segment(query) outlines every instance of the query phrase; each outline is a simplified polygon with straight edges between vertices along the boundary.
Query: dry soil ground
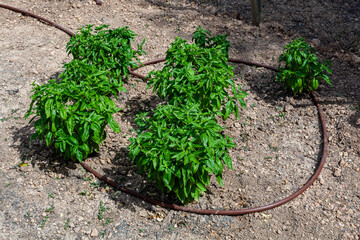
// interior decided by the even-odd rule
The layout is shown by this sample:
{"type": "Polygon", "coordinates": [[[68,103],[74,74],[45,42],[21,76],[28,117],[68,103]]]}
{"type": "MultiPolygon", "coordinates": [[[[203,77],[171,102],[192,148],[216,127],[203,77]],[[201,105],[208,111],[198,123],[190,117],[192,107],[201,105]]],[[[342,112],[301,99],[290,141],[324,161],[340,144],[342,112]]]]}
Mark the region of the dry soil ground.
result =
{"type": "MultiPolygon", "coordinates": [[[[108,24],[112,27],[129,26],[138,35],[137,42],[146,37],[146,60],[162,57],[176,35],[191,40],[191,34],[199,25],[215,34],[228,34],[231,43],[230,56],[277,66],[276,61],[284,45],[292,39],[302,36],[316,48],[321,59],[328,58],[333,62],[332,85],[322,85],[317,92],[321,104],[324,108],[329,137],[329,152],[326,164],[319,179],[300,197],[280,207],[264,212],[235,217],[223,216],[207,216],[171,211],[153,206],[104,186],[77,164],[66,163],[38,141],[28,142],[35,128],[22,118],[30,104],[31,82],[44,83],[61,72],[63,63],[70,60],[64,49],[69,37],[64,33],[37,20],[0,8],[0,198],[0,239],[360,239],[360,219],[360,51],[360,5],[359,1],[334,1],[322,0],[308,1],[292,0],[287,1],[269,0],[264,5],[265,22],[259,27],[251,26],[249,1],[223,1],[105,0],[101,7],[92,0],[2,0],[2,3],[30,11],[52,20],[74,31],[85,24],[108,24]],[[98,217],[101,203],[105,208],[102,221],[98,217]],[[18,166],[22,161],[28,165],[18,166]]],[[[190,207],[222,209],[237,209],[262,205],[288,195],[303,185],[313,172],[321,156],[321,133],[316,109],[308,95],[293,97],[274,82],[274,73],[237,64],[235,81],[248,92],[247,109],[242,109],[240,121],[232,118],[224,124],[227,134],[234,138],[238,146],[230,152],[233,161],[234,171],[225,170],[223,187],[213,181],[207,194],[190,207]]],[[[115,116],[122,130],[121,134],[109,133],[98,154],[85,161],[102,173],[121,182],[130,188],[166,201],[168,197],[161,194],[137,172],[128,159],[129,137],[133,136],[135,112],[153,109],[159,101],[140,79],[132,77],[126,87],[129,93],[121,95],[118,104],[125,109],[115,116]]],[[[141,69],[144,74],[158,65],[141,69]]]]}

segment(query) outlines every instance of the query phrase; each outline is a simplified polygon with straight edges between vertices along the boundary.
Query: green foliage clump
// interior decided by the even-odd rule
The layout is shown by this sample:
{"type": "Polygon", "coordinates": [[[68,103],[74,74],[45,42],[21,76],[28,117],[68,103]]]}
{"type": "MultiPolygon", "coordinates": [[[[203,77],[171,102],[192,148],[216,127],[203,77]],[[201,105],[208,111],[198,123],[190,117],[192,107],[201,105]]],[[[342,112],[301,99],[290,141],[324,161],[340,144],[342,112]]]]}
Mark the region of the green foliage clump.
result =
{"type": "Polygon", "coordinates": [[[247,94],[241,90],[239,85],[236,89],[235,84],[231,78],[234,76],[233,67],[227,64],[228,47],[229,43],[226,39],[226,35],[219,36],[212,38],[207,36],[200,27],[194,34],[193,38],[196,43],[188,43],[185,39],[176,38],[167,52],[165,65],[163,69],[159,71],[152,71],[149,75],[149,86],[153,86],[153,91],[157,91],[159,98],[167,98],[169,104],[187,104],[190,102],[199,102],[202,109],[208,109],[213,112],[220,115],[226,120],[233,111],[238,119],[239,113],[236,103],[236,99],[244,108],[246,105],[243,99],[247,94]],[[229,95],[227,89],[231,86],[232,95],[229,95]]]}
{"type": "Polygon", "coordinates": [[[137,66],[137,64],[134,60],[141,64],[137,57],[145,53],[142,48],[145,40],[137,46],[138,50],[132,50],[131,43],[136,35],[136,34],[127,27],[112,29],[107,29],[110,25],[103,25],[93,28],[94,25],[88,25],[81,28],[78,33],[71,38],[67,45],[67,52],[72,55],[74,60],[78,60],[89,65],[95,66],[100,70],[108,71],[108,75],[110,79],[116,79],[127,78],[129,75],[129,69],[137,66]]]}
{"type": "Polygon", "coordinates": [[[147,114],[138,115],[136,122],[140,127],[137,138],[130,139],[131,143],[129,147],[131,159],[136,162],[141,171],[147,174],[150,181],[154,181],[159,189],[166,192],[173,191],[183,204],[188,204],[194,200],[198,200],[200,195],[205,192],[210,180],[210,174],[214,174],[219,184],[222,185],[222,176],[224,164],[232,170],[232,163],[227,151],[235,145],[231,138],[222,135],[223,128],[217,124],[215,114],[227,119],[233,111],[238,118],[239,112],[236,101],[245,108],[244,98],[246,93],[237,88],[231,78],[233,74],[233,67],[227,65],[229,43],[226,39],[226,35],[211,37],[209,32],[199,27],[193,35],[194,43],[188,43],[185,39],[176,38],[167,52],[165,67],[159,71],[152,71],[149,75],[148,87],[153,87],[160,98],[167,99],[167,104],[156,109],[152,117],[146,118],[147,114]],[[229,87],[232,94],[227,93],[229,87]]]}
{"type": "Polygon", "coordinates": [[[232,163],[227,151],[235,145],[229,137],[224,138],[221,132],[224,129],[218,125],[214,116],[205,111],[201,111],[199,104],[179,106],[169,104],[158,107],[152,117],[146,118],[146,114],[140,114],[136,120],[137,124],[141,127],[137,139],[131,139],[130,152],[130,157],[136,160],[137,165],[142,173],[147,173],[150,181],[154,181],[157,187],[161,190],[165,192],[173,191],[181,202],[185,204],[198,199],[200,195],[206,191],[205,185],[209,185],[210,178],[209,173],[215,174],[218,183],[222,186],[222,181],[223,165],[225,164],[232,170],[232,163]]]}
{"type": "Polygon", "coordinates": [[[326,59],[323,64],[319,61],[315,54],[315,50],[307,43],[301,38],[294,40],[285,46],[283,52],[279,58],[279,65],[278,69],[279,71],[276,77],[276,81],[283,82],[286,89],[291,89],[295,95],[296,95],[305,91],[313,91],[317,89],[321,80],[325,80],[329,84],[331,84],[330,78],[325,72],[332,73],[329,67],[332,64],[326,59]]]}
{"type": "Polygon", "coordinates": [[[215,48],[219,46],[221,51],[225,54],[228,59],[228,53],[230,46],[230,42],[226,39],[228,35],[227,34],[223,35],[219,35],[212,37],[210,32],[204,29],[203,29],[199,26],[195,32],[194,31],[192,41],[194,41],[196,45],[202,48],[215,48]]]}
{"type": "Polygon", "coordinates": [[[120,128],[113,118],[113,114],[119,111],[110,95],[117,97],[118,92],[127,90],[123,87],[123,79],[129,75],[128,67],[134,66],[133,58],[143,53],[141,45],[137,51],[132,51],[130,43],[136,35],[126,27],[113,30],[106,30],[107,24],[95,28],[95,34],[91,34],[93,25],[89,25],[80,29],[76,35],[71,38],[67,46],[67,51],[73,55],[74,59],[70,62],[64,65],[65,70],[57,80],[52,79],[46,84],[40,85],[33,83],[33,92],[31,105],[24,118],[34,115],[30,122],[36,119],[34,123],[36,131],[31,139],[38,138],[45,141],[48,146],[54,146],[55,150],[66,158],[81,161],[94,151],[98,151],[99,145],[106,137],[105,128],[107,124],[114,132],[120,132],[120,128]]]}

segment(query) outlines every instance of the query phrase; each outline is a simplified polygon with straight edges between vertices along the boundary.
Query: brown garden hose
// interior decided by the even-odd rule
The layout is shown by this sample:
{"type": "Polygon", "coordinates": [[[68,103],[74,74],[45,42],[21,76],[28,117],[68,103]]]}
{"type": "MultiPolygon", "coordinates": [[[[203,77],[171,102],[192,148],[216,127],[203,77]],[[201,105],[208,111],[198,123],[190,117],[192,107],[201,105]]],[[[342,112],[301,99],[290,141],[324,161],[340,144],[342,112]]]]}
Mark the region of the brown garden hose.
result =
{"type": "MultiPolygon", "coordinates": [[[[262,206],[252,208],[236,210],[219,210],[203,209],[189,208],[179,205],[162,202],[151,198],[129,189],[102,175],[83,162],[80,163],[85,169],[95,175],[99,179],[105,182],[109,185],[115,188],[152,204],[160,206],[169,209],[200,214],[229,215],[239,215],[263,211],[282,205],[292,200],[304,192],[308,188],[310,187],[320,174],[323,168],[326,159],[328,146],[326,125],[324,115],[314,92],[309,93],[313,99],[315,104],[317,107],[320,120],[323,137],[323,150],[320,162],[311,178],[300,188],[294,193],[287,197],[272,203],[262,206]]],[[[55,23],[42,17],[36,15],[27,11],[2,4],[0,4],[0,7],[4,8],[34,17],[48,23],[65,32],[70,36],[74,36],[74,33],[55,23]]],[[[277,69],[273,67],[253,62],[250,62],[238,59],[234,59],[230,58],[229,62],[246,64],[247,65],[266,68],[277,72],[277,69]]],[[[143,63],[144,66],[165,61],[164,57],[159,59],[151,60],[143,63]]],[[[140,74],[130,71],[132,75],[145,79],[146,77],[140,74]]]]}

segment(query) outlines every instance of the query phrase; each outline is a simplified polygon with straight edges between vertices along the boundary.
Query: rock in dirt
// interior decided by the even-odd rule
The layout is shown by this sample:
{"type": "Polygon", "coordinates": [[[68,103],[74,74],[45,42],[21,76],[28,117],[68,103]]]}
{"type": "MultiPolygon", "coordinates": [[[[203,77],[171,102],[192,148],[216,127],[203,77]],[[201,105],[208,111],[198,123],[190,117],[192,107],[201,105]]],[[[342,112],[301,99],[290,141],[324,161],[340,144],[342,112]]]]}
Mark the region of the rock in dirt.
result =
{"type": "Polygon", "coordinates": [[[292,105],[288,104],[284,106],[284,110],[285,112],[289,112],[293,110],[294,108],[292,105]]]}
{"type": "Polygon", "coordinates": [[[97,229],[92,229],[92,230],[90,234],[91,237],[95,237],[98,236],[98,232],[97,229]]]}
{"type": "Polygon", "coordinates": [[[334,168],[333,174],[336,178],[337,177],[341,176],[341,169],[339,168],[334,168]]]}

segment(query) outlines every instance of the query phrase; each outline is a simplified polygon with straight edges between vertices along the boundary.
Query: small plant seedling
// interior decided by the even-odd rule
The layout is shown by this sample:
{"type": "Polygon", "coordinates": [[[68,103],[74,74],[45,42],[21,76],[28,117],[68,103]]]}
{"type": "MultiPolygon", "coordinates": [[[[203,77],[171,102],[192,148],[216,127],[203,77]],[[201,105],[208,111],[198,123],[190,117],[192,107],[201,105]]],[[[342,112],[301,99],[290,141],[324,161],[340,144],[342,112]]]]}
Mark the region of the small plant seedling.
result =
{"type": "Polygon", "coordinates": [[[49,197],[54,199],[55,197],[53,193],[49,193],[48,195],[49,197]]]}
{"type": "Polygon", "coordinates": [[[104,227],[106,225],[114,222],[114,220],[110,220],[110,218],[106,218],[106,222],[103,223],[104,227]]]}
{"type": "Polygon", "coordinates": [[[279,117],[280,119],[280,117],[284,118],[285,116],[285,112],[281,112],[281,113],[276,115],[276,117],[279,117]]]}
{"type": "Polygon", "coordinates": [[[52,205],[51,207],[45,210],[45,212],[53,213],[54,211],[54,206],[52,205]]]}
{"type": "Polygon", "coordinates": [[[244,133],[240,134],[240,135],[242,143],[243,142],[247,142],[248,140],[248,134],[247,133],[244,133]]]}
{"type": "Polygon", "coordinates": [[[41,229],[43,229],[45,226],[45,224],[47,220],[49,217],[50,216],[45,216],[45,217],[42,221],[41,225],[41,229]]]}
{"type": "Polygon", "coordinates": [[[101,220],[103,219],[103,213],[109,208],[106,208],[102,201],[100,201],[100,205],[98,213],[98,219],[101,220]]]}
{"type": "Polygon", "coordinates": [[[26,212],[25,216],[24,214],[24,218],[25,218],[29,219],[31,216],[30,212],[26,212]]]}
{"type": "Polygon", "coordinates": [[[66,222],[65,223],[64,227],[65,231],[69,226],[70,220],[70,218],[67,218],[66,222]]]}
{"type": "Polygon", "coordinates": [[[97,188],[101,185],[100,184],[98,181],[96,181],[92,183],[91,182],[90,187],[97,188]]]}
{"type": "Polygon", "coordinates": [[[270,144],[269,143],[269,148],[273,151],[277,151],[280,149],[277,147],[275,147],[270,144]]]}
{"type": "Polygon", "coordinates": [[[12,182],[8,183],[5,185],[5,188],[10,187],[12,184],[12,182]]]}
{"type": "Polygon", "coordinates": [[[91,181],[92,179],[92,177],[87,177],[89,178],[83,178],[84,181],[91,181]]]}
{"type": "Polygon", "coordinates": [[[321,80],[325,80],[329,84],[331,84],[330,78],[326,73],[332,73],[329,67],[331,65],[330,61],[326,60],[322,64],[318,59],[315,54],[315,50],[307,43],[306,43],[302,37],[298,39],[294,40],[285,46],[283,52],[279,58],[279,66],[278,68],[279,72],[276,76],[276,80],[284,84],[284,88],[292,90],[295,95],[302,93],[304,91],[313,91],[317,89],[321,80]]]}
{"type": "Polygon", "coordinates": [[[87,193],[87,190],[85,190],[81,192],[80,191],[79,195],[84,196],[90,196],[91,194],[92,193],[87,193]]]}

